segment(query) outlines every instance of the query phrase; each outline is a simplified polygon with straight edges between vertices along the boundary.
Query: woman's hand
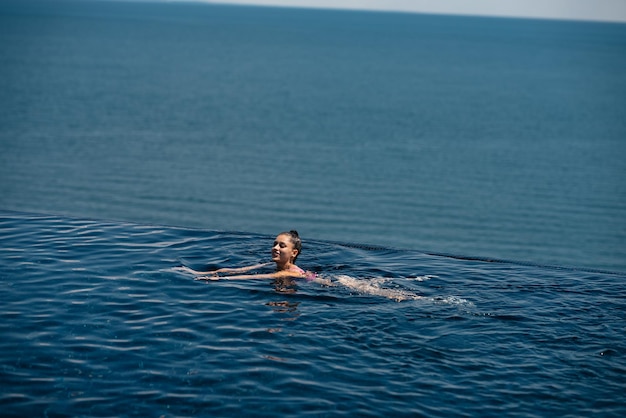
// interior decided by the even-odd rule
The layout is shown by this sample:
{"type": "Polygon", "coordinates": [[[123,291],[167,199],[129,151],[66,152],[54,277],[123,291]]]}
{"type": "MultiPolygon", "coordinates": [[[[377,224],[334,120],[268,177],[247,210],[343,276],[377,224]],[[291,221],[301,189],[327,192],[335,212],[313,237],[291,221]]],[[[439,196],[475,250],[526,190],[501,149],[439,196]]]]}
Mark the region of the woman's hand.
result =
{"type": "Polygon", "coordinates": [[[174,267],[175,270],[181,271],[184,273],[188,273],[192,274],[196,276],[196,280],[218,280],[218,276],[217,273],[221,270],[209,271],[197,271],[186,266],[182,266],[178,267],[174,267]]]}
{"type": "Polygon", "coordinates": [[[196,280],[213,281],[217,281],[221,278],[219,278],[216,273],[215,275],[209,276],[199,276],[194,279],[196,280]]]}

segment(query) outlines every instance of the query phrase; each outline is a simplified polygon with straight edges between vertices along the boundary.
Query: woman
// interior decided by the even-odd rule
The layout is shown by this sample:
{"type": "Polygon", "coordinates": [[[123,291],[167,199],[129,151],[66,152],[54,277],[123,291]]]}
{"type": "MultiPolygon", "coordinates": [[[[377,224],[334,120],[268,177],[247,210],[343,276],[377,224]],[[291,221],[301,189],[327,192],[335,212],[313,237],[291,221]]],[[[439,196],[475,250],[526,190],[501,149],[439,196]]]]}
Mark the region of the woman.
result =
{"type": "Polygon", "coordinates": [[[198,276],[195,280],[244,279],[285,278],[305,278],[312,281],[317,276],[311,272],[306,272],[295,264],[297,258],[301,251],[301,240],[296,230],[290,230],[292,231],[280,233],[276,238],[271,252],[272,260],[276,265],[276,270],[274,273],[258,274],[240,274],[270,265],[272,263],[265,263],[239,268],[222,268],[214,271],[202,272],[196,271],[186,267],[182,267],[182,270],[193,273],[198,276]],[[230,275],[223,276],[219,276],[220,273],[225,273],[230,275]]]}

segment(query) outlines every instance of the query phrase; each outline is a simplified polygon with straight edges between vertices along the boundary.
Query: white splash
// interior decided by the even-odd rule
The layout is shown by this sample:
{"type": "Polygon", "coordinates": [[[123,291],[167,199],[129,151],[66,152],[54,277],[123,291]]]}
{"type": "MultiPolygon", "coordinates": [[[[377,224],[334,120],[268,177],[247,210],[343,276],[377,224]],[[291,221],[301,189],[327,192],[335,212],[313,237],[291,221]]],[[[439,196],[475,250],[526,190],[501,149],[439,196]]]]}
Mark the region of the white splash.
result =
{"type": "Polygon", "coordinates": [[[466,299],[456,296],[447,296],[445,297],[435,297],[429,298],[433,303],[437,303],[453,305],[462,305],[471,307],[475,304],[466,299]]]}
{"type": "Polygon", "coordinates": [[[439,277],[435,275],[423,275],[425,276],[408,277],[405,279],[413,281],[422,282],[435,278],[439,277]]]}

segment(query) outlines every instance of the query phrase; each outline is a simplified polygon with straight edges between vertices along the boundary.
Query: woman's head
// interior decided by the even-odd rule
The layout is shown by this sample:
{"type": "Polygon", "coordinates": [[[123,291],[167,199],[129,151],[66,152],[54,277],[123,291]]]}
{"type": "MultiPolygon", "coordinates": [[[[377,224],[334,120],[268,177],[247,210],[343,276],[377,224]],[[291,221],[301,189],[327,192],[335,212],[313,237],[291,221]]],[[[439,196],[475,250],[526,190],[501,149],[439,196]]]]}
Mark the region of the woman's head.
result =
{"type": "Polygon", "coordinates": [[[289,236],[290,240],[293,245],[294,249],[296,249],[298,253],[294,256],[293,261],[295,262],[296,259],[301,252],[302,243],[298,233],[296,230],[290,230],[292,231],[280,233],[283,235],[289,236]]]}
{"type": "Polygon", "coordinates": [[[292,230],[288,232],[283,232],[278,235],[275,240],[272,249],[272,260],[280,264],[284,265],[288,263],[294,263],[301,251],[301,240],[297,231],[292,230]]]}

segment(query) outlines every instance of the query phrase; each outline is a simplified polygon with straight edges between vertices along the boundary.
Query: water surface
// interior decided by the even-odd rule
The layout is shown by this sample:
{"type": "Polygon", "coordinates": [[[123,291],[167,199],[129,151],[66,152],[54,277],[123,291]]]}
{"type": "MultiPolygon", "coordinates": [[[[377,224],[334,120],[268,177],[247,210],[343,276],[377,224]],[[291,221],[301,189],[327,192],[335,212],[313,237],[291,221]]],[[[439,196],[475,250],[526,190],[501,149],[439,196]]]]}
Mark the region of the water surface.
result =
{"type": "Polygon", "coordinates": [[[2,211],[0,215],[0,401],[5,416],[272,416],[574,416],[622,417],[626,411],[623,392],[626,382],[624,325],[626,318],[626,294],[623,274],[452,258],[418,252],[305,239],[300,265],[330,280],[330,285],[303,281],[280,283],[268,280],[200,282],[174,269],[182,264],[196,268],[252,264],[268,258],[273,236],[116,222],[2,211]]]}

